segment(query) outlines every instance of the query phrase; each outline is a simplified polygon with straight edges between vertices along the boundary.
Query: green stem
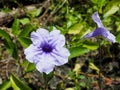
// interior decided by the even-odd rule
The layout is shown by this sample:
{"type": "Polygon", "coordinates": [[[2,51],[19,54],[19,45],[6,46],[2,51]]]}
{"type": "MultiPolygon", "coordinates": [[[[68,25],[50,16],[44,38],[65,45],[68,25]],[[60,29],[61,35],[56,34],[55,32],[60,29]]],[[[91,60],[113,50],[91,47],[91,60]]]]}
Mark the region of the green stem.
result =
{"type": "Polygon", "coordinates": [[[49,81],[53,78],[54,74],[53,70],[52,72],[48,74],[44,73],[43,72],[44,83],[45,87],[43,88],[46,90],[48,90],[48,85],[49,81]]]}
{"type": "Polygon", "coordinates": [[[48,90],[48,81],[45,81],[45,90],[48,90]]]}

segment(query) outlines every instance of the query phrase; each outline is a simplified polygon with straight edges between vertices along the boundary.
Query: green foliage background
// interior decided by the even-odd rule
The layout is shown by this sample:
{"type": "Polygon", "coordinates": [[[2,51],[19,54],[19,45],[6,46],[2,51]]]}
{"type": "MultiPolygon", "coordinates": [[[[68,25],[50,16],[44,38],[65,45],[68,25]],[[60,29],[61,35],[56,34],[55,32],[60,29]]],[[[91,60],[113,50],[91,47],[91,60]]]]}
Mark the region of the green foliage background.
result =
{"type": "MultiPolygon", "coordinates": [[[[37,28],[42,27],[50,30],[50,31],[54,28],[56,28],[60,30],[66,37],[66,47],[70,50],[71,54],[69,58],[69,60],[76,57],[81,56],[98,48],[98,43],[96,43],[96,39],[89,40],[84,38],[85,37],[83,36],[92,31],[96,28],[96,24],[93,22],[91,17],[93,13],[97,11],[98,12],[103,23],[106,28],[115,35],[118,43],[120,43],[120,0],[50,0],[48,7],[43,10],[42,7],[33,10],[26,13],[26,16],[19,18],[15,15],[14,18],[13,22],[9,22],[12,24],[4,26],[9,29],[9,33],[7,30],[0,28],[0,38],[3,42],[3,47],[7,47],[4,49],[8,50],[10,55],[17,60],[18,64],[23,67],[26,73],[35,70],[34,64],[30,64],[30,63],[24,60],[24,62],[20,63],[19,50],[23,50],[28,47],[31,43],[30,36],[30,32],[35,31],[37,28]],[[48,11],[47,12],[47,13],[44,12],[48,11]]],[[[17,0],[6,0],[7,2],[6,4],[4,0],[0,1],[0,5],[1,5],[0,11],[9,13],[10,12],[11,12],[13,7],[18,8],[20,8],[24,10],[24,6],[28,3],[29,5],[33,4],[46,2],[46,0],[27,0],[23,1],[17,0]]],[[[13,87],[14,90],[31,90],[28,86],[23,84],[15,75],[11,75],[9,80],[5,81],[0,87],[0,90],[5,90],[10,87],[13,87]]],[[[102,42],[103,45],[108,46],[109,46],[110,43],[104,39],[102,42]]],[[[5,25],[1,26],[2,27],[5,25]]]]}

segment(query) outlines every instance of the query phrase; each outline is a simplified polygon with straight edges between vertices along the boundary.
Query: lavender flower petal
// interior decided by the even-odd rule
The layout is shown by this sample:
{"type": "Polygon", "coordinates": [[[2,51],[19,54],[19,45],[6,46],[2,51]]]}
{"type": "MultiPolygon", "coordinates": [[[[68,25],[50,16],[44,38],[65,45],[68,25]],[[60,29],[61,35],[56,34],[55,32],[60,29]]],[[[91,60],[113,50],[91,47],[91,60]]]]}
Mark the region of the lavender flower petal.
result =
{"type": "Polygon", "coordinates": [[[32,32],[31,35],[31,39],[34,45],[38,46],[41,45],[42,42],[46,40],[43,40],[49,36],[49,32],[45,29],[41,28],[39,29],[35,32],[32,32]]]}
{"type": "Polygon", "coordinates": [[[92,34],[93,37],[101,35],[105,37],[107,36],[107,30],[103,28],[96,28],[94,31],[93,36],[92,34]]]}
{"type": "Polygon", "coordinates": [[[53,51],[51,54],[55,59],[55,65],[58,66],[62,65],[68,62],[68,56],[70,55],[69,51],[65,48],[61,48],[60,50],[58,49],[57,51],[57,48],[54,50],[53,51]],[[64,53],[64,54],[63,55],[63,53],[64,53]]]}
{"type": "Polygon", "coordinates": [[[89,38],[90,38],[101,35],[101,34],[105,36],[107,36],[106,30],[103,28],[97,28],[92,32],[91,32],[84,37],[89,38]]]}
{"type": "Polygon", "coordinates": [[[43,52],[43,51],[39,49],[32,44],[28,47],[28,48],[24,50],[24,54],[26,55],[26,59],[30,62],[32,63],[36,61],[35,60],[36,56],[42,54],[43,52]]]}
{"type": "Polygon", "coordinates": [[[43,72],[47,74],[48,74],[53,71],[53,70],[55,66],[56,65],[51,64],[47,65],[46,69],[44,65],[46,65],[46,64],[38,62],[36,65],[36,69],[40,72],[43,73],[43,72]]]}
{"type": "Polygon", "coordinates": [[[55,66],[54,62],[55,64],[54,59],[54,58],[49,55],[51,54],[44,54],[46,53],[42,54],[42,58],[36,63],[36,69],[40,72],[42,73],[43,72],[47,74],[49,74],[52,70],[53,72],[53,70],[55,66]]]}
{"type": "Polygon", "coordinates": [[[65,44],[65,37],[59,33],[61,32],[57,30],[54,30],[51,32],[50,33],[49,43],[53,45],[54,46],[58,46],[63,47],[65,44]]]}
{"type": "Polygon", "coordinates": [[[108,32],[106,33],[108,34],[106,38],[107,38],[109,42],[111,42],[115,43],[116,41],[116,39],[114,38],[116,38],[112,33],[108,32]]]}
{"type": "Polygon", "coordinates": [[[93,37],[93,33],[95,32],[91,32],[89,33],[83,37],[87,38],[92,38],[93,37]]]}
{"type": "Polygon", "coordinates": [[[93,21],[97,23],[98,27],[104,27],[100,19],[98,12],[95,12],[92,16],[93,21]]]}

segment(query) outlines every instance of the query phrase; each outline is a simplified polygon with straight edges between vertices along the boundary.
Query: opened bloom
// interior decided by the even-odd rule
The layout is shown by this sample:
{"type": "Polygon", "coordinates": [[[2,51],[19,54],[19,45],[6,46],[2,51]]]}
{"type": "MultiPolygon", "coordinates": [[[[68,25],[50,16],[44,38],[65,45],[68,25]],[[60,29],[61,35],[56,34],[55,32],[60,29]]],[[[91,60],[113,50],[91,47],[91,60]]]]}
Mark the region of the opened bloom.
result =
{"type": "Polygon", "coordinates": [[[103,25],[98,14],[98,12],[95,12],[92,16],[93,21],[97,24],[98,28],[97,28],[92,32],[91,32],[84,37],[89,38],[90,38],[101,35],[102,36],[105,38],[110,42],[111,42],[115,43],[116,41],[115,36],[106,29],[103,25]]]}
{"type": "Polygon", "coordinates": [[[24,50],[24,54],[25,54],[27,60],[32,63],[35,63],[36,67],[37,70],[42,73],[43,72],[47,74],[49,74],[52,70],[53,72],[53,70],[55,66],[59,66],[64,64],[68,62],[68,58],[70,54],[67,48],[64,47],[65,43],[65,37],[61,34],[59,30],[54,30],[50,32],[48,32],[48,30],[41,28],[39,28],[35,33],[34,30],[31,34],[31,37],[32,43],[29,47],[24,50]]]}

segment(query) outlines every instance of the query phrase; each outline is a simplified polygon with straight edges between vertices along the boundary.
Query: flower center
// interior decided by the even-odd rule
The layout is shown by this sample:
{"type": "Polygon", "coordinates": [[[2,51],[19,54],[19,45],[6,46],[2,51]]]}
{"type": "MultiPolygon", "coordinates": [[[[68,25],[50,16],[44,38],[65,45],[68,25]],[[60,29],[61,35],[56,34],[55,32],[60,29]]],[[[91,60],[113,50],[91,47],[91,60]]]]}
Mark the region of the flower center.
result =
{"type": "Polygon", "coordinates": [[[53,48],[51,48],[53,47],[48,44],[44,44],[42,47],[42,50],[47,53],[51,52],[53,48]]]}

